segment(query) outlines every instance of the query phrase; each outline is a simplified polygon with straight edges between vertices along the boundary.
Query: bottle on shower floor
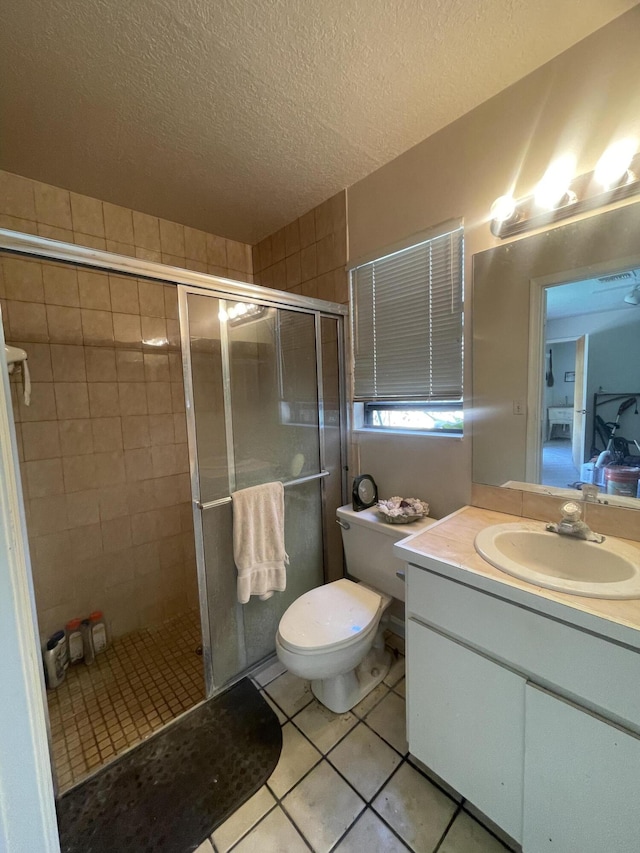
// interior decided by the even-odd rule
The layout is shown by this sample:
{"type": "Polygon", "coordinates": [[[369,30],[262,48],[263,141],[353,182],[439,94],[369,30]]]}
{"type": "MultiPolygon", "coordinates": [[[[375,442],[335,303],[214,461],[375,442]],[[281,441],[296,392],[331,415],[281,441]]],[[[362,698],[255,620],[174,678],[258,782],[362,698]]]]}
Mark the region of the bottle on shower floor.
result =
{"type": "Polygon", "coordinates": [[[101,611],[95,611],[90,614],[89,619],[91,624],[91,628],[94,651],[95,654],[98,654],[106,649],[108,643],[107,636],[106,625],[101,611]]]}
{"type": "Polygon", "coordinates": [[[85,664],[92,665],[95,660],[95,655],[92,632],[92,624],[89,619],[84,619],[81,623],[84,659],[85,664]]]}
{"type": "Polygon", "coordinates": [[[49,689],[53,689],[59,686],[65,678],[66,643],[66,639],[64,631],[58,631],[51,636],[48,640],[43,651],[43,656],[46,684],[49,689]]]}
{"type": "Polygon", "coordinates": [[[83,642],[81,626],[81,620],[78,618],[74,618],[67,623],[66,627],[69,660],[71,664],[76,663],[81,661],[83,657],[83,642]]]}

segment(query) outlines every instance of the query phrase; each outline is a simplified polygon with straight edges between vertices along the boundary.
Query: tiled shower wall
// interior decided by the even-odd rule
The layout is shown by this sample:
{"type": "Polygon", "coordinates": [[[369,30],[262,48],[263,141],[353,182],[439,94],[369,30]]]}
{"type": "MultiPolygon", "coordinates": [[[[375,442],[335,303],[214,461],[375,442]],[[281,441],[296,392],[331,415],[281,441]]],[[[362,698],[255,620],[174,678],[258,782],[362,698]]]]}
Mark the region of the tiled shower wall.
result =
{"type": "MultiPolygon", "coordinates": [[[[11,380],[40,632],[46,636],[72,618],[102,608],[114,636],[160,623],[197,605],[197,597],[176,286],[5,255],[0,262],[0,299],[6,340],[27,350],[33,383],[31,407],[20,400],[20,376],[11,380]]],[[[0,171],[0,226],[246,281],[251,279],[251,247],[0,171]]]]}
{"type": "Polygon", "coordinates": [[[253,281],[251,247],[245,244],[75,193],[0,170],[0,227],[102,250],[244,281],[253,281]]]}
{"type": "Polygon", "coordinates": [[[348,303],[348,280],[345,268],[347,257],[346,192],[342,191],[264,239],[253,248],[253,266],[255,282],[263,286],[297,293],[306,296],[341,303],[348,303]]]}

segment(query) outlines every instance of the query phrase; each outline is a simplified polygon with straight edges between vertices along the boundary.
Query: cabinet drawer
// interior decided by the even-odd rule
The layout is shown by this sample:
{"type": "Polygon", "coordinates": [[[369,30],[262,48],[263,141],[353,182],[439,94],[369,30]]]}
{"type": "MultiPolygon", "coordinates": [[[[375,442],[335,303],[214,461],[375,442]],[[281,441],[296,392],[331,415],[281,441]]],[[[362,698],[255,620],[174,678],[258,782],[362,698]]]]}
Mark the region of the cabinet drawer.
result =
{"type": "Polygon", "coordinates": [[[640,653],[577,628],[410,564],[407,574],[407,615],[436,628],[523,674],[534,682],[553,689],[570,698],[576,698],[593,709],[615,717],[622,723],[640,733],[640,704],[637,686],[640,682],[640,653]]]}

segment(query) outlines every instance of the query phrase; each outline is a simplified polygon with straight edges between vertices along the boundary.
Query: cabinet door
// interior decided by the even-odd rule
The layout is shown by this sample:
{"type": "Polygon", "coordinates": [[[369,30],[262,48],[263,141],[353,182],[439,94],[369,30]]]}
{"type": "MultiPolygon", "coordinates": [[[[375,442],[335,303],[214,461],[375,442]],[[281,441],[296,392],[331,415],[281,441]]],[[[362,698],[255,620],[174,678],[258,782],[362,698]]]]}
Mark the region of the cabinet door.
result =
{"type": "Polygon", "coordinates": [[[412,753],[517,841],[521,839],[524,726],[524,678],[409,618],[407,652],[407,703],[409,746],[412,753]]]}
{"type": "Polygon", "coordinates": [[[523,850],[527,853],[554,851],[558,853],[637,853],[640,848],[640,738],[571,703],[527,683],[526,694],[526,712],[523,850]]]}

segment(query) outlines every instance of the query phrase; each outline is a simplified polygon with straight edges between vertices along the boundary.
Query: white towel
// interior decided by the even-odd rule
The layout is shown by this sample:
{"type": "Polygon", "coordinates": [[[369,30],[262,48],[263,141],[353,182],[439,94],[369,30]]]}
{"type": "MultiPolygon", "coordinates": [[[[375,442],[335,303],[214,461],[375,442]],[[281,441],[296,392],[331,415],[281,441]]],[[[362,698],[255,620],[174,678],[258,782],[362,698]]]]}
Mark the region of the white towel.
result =
{"type": "Polygon", "coordinates": [[[237,591],[239,603],[248,603],[251,595],[258,595],[262,601],[270,598],[274,591],[283,591],[286,587],[286,566],[289,562],[284,543],[284,491],[282,482],[273,482],[233,492],[233,530],[234,558],[238,572],[237,591]]]}

